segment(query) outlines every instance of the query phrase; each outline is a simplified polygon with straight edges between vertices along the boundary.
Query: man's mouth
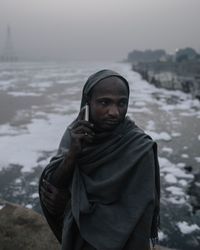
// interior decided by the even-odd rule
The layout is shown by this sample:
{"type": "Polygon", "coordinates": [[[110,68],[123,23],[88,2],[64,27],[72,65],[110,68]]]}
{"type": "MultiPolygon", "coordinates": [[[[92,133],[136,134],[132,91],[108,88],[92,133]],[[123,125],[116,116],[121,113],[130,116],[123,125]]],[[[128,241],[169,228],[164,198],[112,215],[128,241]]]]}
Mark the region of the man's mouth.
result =
{"type": "Polygon", "coordinates": [[[97,124],[100,126],[95,127],[101,130],[109,130],[109,131],[113,129],[115,129],[115,126],[116,128],[118,124],[119,126],[120,120],[116,120],[115,118],[115,120],[111,119],[104,119],[106,120],[102,120],[101,123],[97,124]]]}
{"type": "Polygon", "coordinates": [[[119,124],[119,120],[106,120],[105,119],[104,124],[112,126],[118,125],[119,124]]]}

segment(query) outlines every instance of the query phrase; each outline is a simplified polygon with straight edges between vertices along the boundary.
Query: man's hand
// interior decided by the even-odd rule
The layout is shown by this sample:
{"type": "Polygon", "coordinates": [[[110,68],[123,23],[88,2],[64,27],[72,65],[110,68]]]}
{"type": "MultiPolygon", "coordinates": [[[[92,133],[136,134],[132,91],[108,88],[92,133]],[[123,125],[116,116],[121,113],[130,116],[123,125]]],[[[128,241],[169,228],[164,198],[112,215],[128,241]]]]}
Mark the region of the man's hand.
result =
{"type": "Polygon", "coordinates": [[[40,191],[41,199],[44,205],[49,212],[53,215],[59,215],[63,214],[64,211],[66,206],[67,200],[67,195],[68,197],[67,191],[59,189],[54,186],[44,179],[42,180],[42,184],[40,187],[40,191]]]}
{"type": "Polygon", "coordinates": [[[76,120],[69,129],[71,140],[71,144],[69,149],[63,160],[63,161],[51,176],[51,181],[53,185],[45,181],[41,189],[41,193],[42,199],[47,209],[53,213],[60,211],[60,207],[62,208],[63,195],[62,193],[62,189],[55,188],[57,187],[66,188],[71,180],[73,175],[74,169],[76,165],[76,161],[83,149],[84,145],[92,142],[94,135],[93,128],[93,124],[87,121],[83,120],[85,110],[83,108],[79,114],[76,120]]]}
{"type": "Polygon", "coordinates": [[[81,152],[83,148],[83,144],[86,143],[91,143],[95,134],[93,130],[94,125],[88,121],[83,120],[85,111],[83,107],[80,112],[77,119],[72,126],[72,127],[69,128],[71,139],[71,146],[69,152],[70,153],[75,156],[79,155],[81,152]]]}

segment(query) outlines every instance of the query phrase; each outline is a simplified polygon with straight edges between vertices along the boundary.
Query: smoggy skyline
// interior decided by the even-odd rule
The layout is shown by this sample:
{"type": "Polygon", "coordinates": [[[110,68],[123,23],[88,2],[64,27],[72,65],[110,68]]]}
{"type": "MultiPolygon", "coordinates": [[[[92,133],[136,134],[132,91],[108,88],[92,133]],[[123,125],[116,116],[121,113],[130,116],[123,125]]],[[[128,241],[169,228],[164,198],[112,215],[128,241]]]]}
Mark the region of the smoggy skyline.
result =
{"type": "Polygon", "coordinates": [[[118,60],[126,58],[127,54],[134,49],[144,50],[145,49],[164,49],[168,52],[174,52],[176,48],[181,48],[190,46],[200,52],[200,17],[199,13],[200,7],[200,0],[55,0],[0,0],[0,51],[2,52],[5,42],[5,38],[7,25],[10,25],[12,33],[12,38],[15,50],[18,56],[31,58],[43,58],[77,60],[118,60]]]}

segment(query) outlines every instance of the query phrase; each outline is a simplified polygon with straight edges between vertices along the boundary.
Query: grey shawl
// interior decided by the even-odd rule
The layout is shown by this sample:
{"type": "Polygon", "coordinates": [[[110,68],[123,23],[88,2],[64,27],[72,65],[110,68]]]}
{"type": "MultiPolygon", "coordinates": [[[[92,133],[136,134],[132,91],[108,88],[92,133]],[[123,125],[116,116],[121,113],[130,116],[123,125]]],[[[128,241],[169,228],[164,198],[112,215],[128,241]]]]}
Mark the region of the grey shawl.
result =
{"type": "MultiPolygon", "coordinates": [[[[83,241],[89,243],[85,249],[110,250],[144,250],[149,249],[149,238],[157,238],[157,229],[159,222],[159,200],[160,194],[159,171],[159,166],[157,158],[157,150],[155,142],[139,128],[128,117],[113,131],[102,135],[98,135],[94,142],[86,147],[77,162],[72,180],[69,184],[70,197],[66,206],[64,216],[60,218],[52,217],[42,204],[44,213],[52,229],[57,237],[62,243],[62,250],[77,250],[84,249],[83,241]]],[[[68,128],[61,141],[57,156],[52,159],[50,163],[45,169],[41,178],[47,178],[62,162],[65,154],[70,144],[70,138],[68,128]]],[[[83,90],[82,107],[85,103],[85,96],[92,89],[96,74],[88,80],[83,90]]],[[[108,71],[101,71],[95,84],[101,79],[119,74],[108,71]]],[[[124,81],[128,87],[127,81],[124,81]]]]}

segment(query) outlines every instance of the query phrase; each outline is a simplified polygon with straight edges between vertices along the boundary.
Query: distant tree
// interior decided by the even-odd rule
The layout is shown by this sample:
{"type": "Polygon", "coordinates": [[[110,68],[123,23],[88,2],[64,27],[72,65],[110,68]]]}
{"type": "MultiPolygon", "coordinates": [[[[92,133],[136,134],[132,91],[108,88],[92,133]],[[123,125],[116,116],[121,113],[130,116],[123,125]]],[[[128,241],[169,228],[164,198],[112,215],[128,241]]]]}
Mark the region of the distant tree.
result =
{"type": "Polygon", "coordinates": [[[157,50],[148,50],[142,51],[138,50],[134,50],[128,54],[128,61],[133,62],[148,62],[157,61],[161,58],[166,56],[166,54],[165,50],[159,49],[157,50]]]}
{"type": "Polygon", "coordinates": [[[191,60],[196,59],[200,56],[199,55],[193,48],[187,47],[186,48],[180,49],[176,52],[176,61],[179,62],[191,60]]]}

